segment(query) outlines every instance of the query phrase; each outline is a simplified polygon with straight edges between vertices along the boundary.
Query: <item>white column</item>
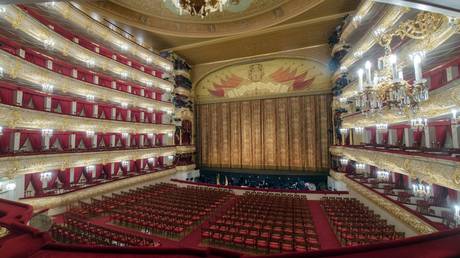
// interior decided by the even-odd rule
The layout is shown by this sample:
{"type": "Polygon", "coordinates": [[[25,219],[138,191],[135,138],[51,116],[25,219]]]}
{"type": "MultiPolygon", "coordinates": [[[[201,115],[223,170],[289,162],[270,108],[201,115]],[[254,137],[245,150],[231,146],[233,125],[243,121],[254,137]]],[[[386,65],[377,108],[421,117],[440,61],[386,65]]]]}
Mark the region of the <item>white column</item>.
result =
{"type": "Polygon", "coordinates": [[[93,117],[96,118],[98,117],[98,106],[99,105],[95,104],[93,106],[93,117]]]}
{"type": "Polygon", "coordinates": [[[92,142],[92,148],[96,148],[98,147],[97,144],[97,139],[98,135],[97,134],[93,134],[95,135],[91,136],[92,140],[91,138],[92,142]]]}
{"type": "Polygon", "coordinates": [[[396,129],[388,129],[388,144],[390,145],[394,145],[395,143],[396,137],[395,133],[396,135],[396,129]]]}
{"type": "Polygon", "coordinates": [[[425,147],[427,148],[431,148],[432,146],[431,142],[431,138],[430,131],[431,131],[429,126],[425,126],[427,127],[424,127],[424,133],[425,147]]]}
{"type": "Polygon", "coordinates": [[[131,85],[128,85],[127,90],[127,92],[132,93],[132,89],[131,85]]]}
{"type": "Polygon", "coordinates": [[[94,84],[99,84],[99,77],[96,75],[95,75],[93,80],[94,84]]]}
{"type": "Polygon", "coordinates": [[[111,84],[112,89],[116,89],[117,87],[116,81],[112,81],[111,84]]]}
{"type": "Polygon", "coordinates": [[[94,49],[96,53],[99,53],[100,52],[100,48],[99,47],[95,47],[95,49],[94,49]]]}
{"type": "Polygon", "coordinates": [[[21,48],[20,50],[19,48],[19,56],[24,59],[26,54],[25,50],[21,48]]]}
{"type": "Polygon", "coordinates": [[[18,106],[22,106],[23,95],[23,91],[20,90],[16,90],[15,93],[16,93],[15,96],[15,104],[18,106]]]}
{"type": "Polygon", "coordinates": [[[412,147],[413,142],[413,138],[412,129],[408,128],[404,128],[404,143],[406,147],[412,147]]]}
{"type": "Polygon", "coordinates": [[[70,147],[71,149],[75,149],[76,147],[76,134],[72,133],[71,135],[70,133],[70,147]]]}
{"type": "Polygon", "coordinates": [[[145,96],[145,90],[142,88],[140,91],[140,95],[143,96],[145,96]]]}
{"type": "Polygon", "coordinates": [[[458,125],[453,125],[451,126],[452,134],[453,148],[459,148],[459,138],[458,127],[459,129],[458,125]]]}
{"type": "Polygon", "coordinates": [[[131,110],[127,110],[127,121],[131,121],[131,110]]]}
{"type": "Polygon", "coordinates": [[[19,151],[20,147],[20,132],[15,132],[13,138],[13,146],[12,146],[14,151],[19,151]]]}
{"type": "Polygon", "coordinates": [[[130,142],[131,138],[131,134],[128,134],[127,138],[126,139],[126,144],[128,147],[129,148],[131,144],[131,140],[130,142]]]}
{"type": "Polygon", "coordinates": [[[110,147],[115,147],[116,143],[116,135],[112,134],[110,137],[110,147]]]}
{"type": "Polygon", "coordinates": [[[78,76],[78,70],[74,68],[72,70],[72,76],[73,78],[77,78],[78,76]]]}
{"type": "Polygon", "coordinates": [[[145,146],[144,145],[144,134],[141,134],[139,137],[139,141],[138,145],[141,147],[145,146]]]}
{"type": "Polygon", "coordinates": [[[145,114],[142,110],[140,113],[140,122],[144,122],[145,118],[145,114]]]}
{"type": "Polygon", "coordinates": [[[47,134],[43,136],[42,135],[42,139],[43,143],[42,143],[44,151],[45,150],[49,150],[50,148],[50,138],[51,136],[47,134]]]}
{"type": "Polygon", "coordinates": [[[112,120],[116,120],[116,109],[114,106],[111,110],[111,118],[112,120]]]}
{"type": "Polygon", "coordinates": [[[113,175],[114,173],[114,163],[111,163],[110,174],[113,175]]]}
{"type": "Polygon", "coordinates": [[[383,138],[382,132],[378,130],[376,130],[376,143],[378,144],[382,144],[383,138]]]}
{"type": "Polygon", "coordinates": [[[52,104],[51,98],[50,96],[46,96],[45,99],[45,111],[51,111],[51,102],[52,104]]]}
{"type": "Polygon", "coordinates": [[[50,70],[54,69],[53,68],[53,62],[51,60],[47,60],[46,63],[46,67],[50,70]]]}
{"type": "Polygon", "coordinates": [[[76,115],[77,108],[77,104],[76,101],[72,101],[71,106],[71,113],[72,115],[76,115]]]}

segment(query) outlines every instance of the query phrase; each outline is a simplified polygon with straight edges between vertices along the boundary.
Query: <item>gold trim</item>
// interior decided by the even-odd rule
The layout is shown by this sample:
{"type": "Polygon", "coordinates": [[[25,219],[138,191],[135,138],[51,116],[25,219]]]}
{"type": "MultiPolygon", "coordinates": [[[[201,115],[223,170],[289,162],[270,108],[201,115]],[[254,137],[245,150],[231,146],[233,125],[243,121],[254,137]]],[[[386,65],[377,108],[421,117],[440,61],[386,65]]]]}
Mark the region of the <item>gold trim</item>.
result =
{"type": "Polygon", "coordinates": [[[184,172],[188,171],[195,170],[196,166],[196,164],[192,164],[190,165],[180,166],[176,166],[177,173],[178,172],[184,172]]]}
{"type": "Polygon", "coordinates": [[[342,173],[334,172],[336,171],[330,170],[330,175],[335,179],[343,182],[349,187],[367,199],[388,212],[397,219],[401,221],[407,225],[419,234],[426,234],[433,233],[438,231],[434,227],[420,219],[398,205],[395,205],[392,201],[388,200],[347,177],[342,173]]]}
{"type": "Polygon", "coordinates": [[[97,164],[104,164],[128,160],[146,159],[151,157],[176,155],[176,147],[164,147],[160,148],[153,148],[141,149],[91,152],[73,153],[51,154],[16,156],[0,157],[0,177],[3,176],[13,178],[19,175],[42,172],[59,169],[63,169],[75,167],[79,167],[97,164]]]}
{"type": "Polygon", "coordinates": [[[10,128],[51,129],[62,131],[81,131],[83,132],[90,131],[106,133],[108,132],[115,133],[166,133],[175,131],[175,125],[168,125],[145,123],[122,122],[122,121],[99,119],[74,116],[55,113],[32,110],[8,105],[0,104],[0,125],[10,128]]]}
{"type": "Polygon", "coordinates": [[[173,71],[173,66],[172,62],[155,54],[125,38],[117,33],[114,32],[105,26],[93,20],[75,7],[73,7],[70,3],[62,2],[56,2],[52,5],[48,4],[39,4],[39,6],[53,12],[53,14],[57,15],[85,31],[92,34],[95,37],[111,43],[113,48],[116,49],[120,48],[120,45],[126,44],[130,46],[128,50],[130,54],[139,58],[144,62],[148,62],[148,58],[151,58],[153,64],[162,68],[169,72],[173,71]]]}
{"type": "Polygon", "coordinates": [[[7,228],[3,227],[0,227],[0,239],[9,235],[10,233],[10,232],[7,228]]]}
{"type": "Polygon", "coordinates": [[[421,103],[419,109],[415,115],[410,112],[404,112],[404,115],[400,115],[396,114],[392,111],[386,110],[379,114],[372,116],[367,116],[359,113],[352,115],[343,117],[342,128],[368,127],[383,123],[394,124],[404,122],[419,117],[430,118],[437,117],[451,113],[452,108],[460,107],[460,79],[458,79],[441,88],[435,90],[430,93],[430,98],[426,101],[421,103]]]}
{"type": "Polygon", "coordinates": [[[42,84],[47,83],[52,84],[57,91],[74,94],[84,98],[91,95],[100,100],[119,104],[122,103],[126,103],[135,107],[146,108],[144,109],[152,108],[156,110],[167,111],[171,112],[175,109],[172,103],[167,103],[131,94],[81,81],[70,77],[59,74],[44,68],[30,63],[20,58],[7,53],[1,50],[0,55],[0,66],[3,67],[3,72],[5,77],[9,76],[13,81],[20,81],[28,85],[30,85],[41,90],[42,84]]]}
{"type": "Polygon", "coordinates": [[[413,178],[418,178],[425,182],[439,185],[459,191],[460,187],[460,163],[455,161],[435,158],[412,155],[407,155],[396,153],[391,153],[382,151],[354,148],[339,146],[334,146],[330,147],[330,154],[337,156],[343,156],[349,159],[354,160],[360,163],[368,164],[383,169],[407,175],[413,178]]]}
{"type": "Polygon", "coordinates": [[[126,73],[128,79],[132,80],[149,87],[147,82],[151,82],[158,88],[168,91],[172,91],[174,88],[173,84],[170,82],[145,73],[106,57],[91,51],[63,37],[30,16],[25,14],[19,7],[12,5],[5,5],[6,10],[5,15],[1,15],[0,19],[13,26],[19,17],[24,17],[19,23],[16,32],[20,31],[36,41],[35,44],[42,46],[46,42],[53,41],[49,49],[59,55],[63,55],[78,61],[87,63],[90,60],[94,61],[94,65],[105,71],[110,71],[118,75],[122,78],[121,74],[126,73]]]}
{"type": "Polygon", "coordinates": [[[190,145],[192,146],[176,146],[176,152],[177,154],[192,153],[196,151],[196,149],[194,145],[190,145]]]}
{"type": "Polygon", "coordinates": [[[111,193],[115,191],[130,187],[135,187],[140,184],[144,184],[148,182],[176,174],[176,168],[165,170],[166,171],[157,172],[120,180],[80,190],[76,192],[64,194],[56,196],[28,199],[23,199],[19,201],[33,206],[34,210],[42,209],[47,208],[56,208],[65,206],[81,200],[87,199],[111,193]]]}

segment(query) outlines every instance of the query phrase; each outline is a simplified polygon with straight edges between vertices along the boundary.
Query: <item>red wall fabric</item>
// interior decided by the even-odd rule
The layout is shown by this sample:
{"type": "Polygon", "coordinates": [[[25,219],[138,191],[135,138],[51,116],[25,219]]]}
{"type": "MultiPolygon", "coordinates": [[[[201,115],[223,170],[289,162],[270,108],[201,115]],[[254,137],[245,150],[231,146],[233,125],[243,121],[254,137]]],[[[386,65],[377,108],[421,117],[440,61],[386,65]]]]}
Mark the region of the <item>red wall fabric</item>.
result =
{"type": "Polygon", "coordinates": [[[437,146],[442,147],[444,146],[447,136],[447,134],[449,127],[448,125],[436,125],[435,128],[435,132],[436,142],[437,146]]]}
{"type": "Polygon", "coordinates": [[[424,136],[424,131],[422,130],[417,130],[419,129],[413,131],[414,146],[416,147],[420,147],[422,139],[423,134],[424,136]]]}

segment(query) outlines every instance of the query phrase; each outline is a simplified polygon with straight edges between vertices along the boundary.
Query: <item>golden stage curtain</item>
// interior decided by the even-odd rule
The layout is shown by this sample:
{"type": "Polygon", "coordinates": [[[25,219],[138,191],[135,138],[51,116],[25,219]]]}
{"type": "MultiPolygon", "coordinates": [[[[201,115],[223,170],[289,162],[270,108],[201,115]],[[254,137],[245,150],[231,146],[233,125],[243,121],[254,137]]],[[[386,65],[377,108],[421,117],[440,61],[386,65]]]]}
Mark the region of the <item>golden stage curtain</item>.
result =
{"type": "Polygon", "coordinates": [[[327,169],[329,165],[329,157],[328,150],[330,139],[328,130],[330,126],[330,109],[331,95],[315,95],[309,96],[291,97],[272,99],[255,100],[225,103],[201,104],[197,106],[198,146],[198,161],[202,167],[226,168],[272,169],[289,170],[310,170],[327,169]]]}

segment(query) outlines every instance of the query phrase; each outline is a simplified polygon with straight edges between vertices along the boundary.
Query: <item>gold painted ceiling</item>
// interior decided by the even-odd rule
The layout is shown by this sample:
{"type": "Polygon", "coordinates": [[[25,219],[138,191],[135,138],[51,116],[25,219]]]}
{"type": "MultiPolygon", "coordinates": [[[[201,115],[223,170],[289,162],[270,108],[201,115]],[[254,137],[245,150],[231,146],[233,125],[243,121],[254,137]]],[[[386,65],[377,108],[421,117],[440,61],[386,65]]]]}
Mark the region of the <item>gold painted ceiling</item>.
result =
{"type": "Polygon", "coordinates": [[[222,13],[218,12],[202,18],[185,15],[179,16],[168,1],[158,0],[107,0],[93,1],[87,0],[79,2],[82,9],[90,15],[95,12],[129,32],[142,38],[158,50],[173,50],[193,65],[270,53],[326,44],[329,36],[337,25],[342,21],[343,17],[354,11],[359,1],[355,0],[231,0],[229,5],[222,13]]]}

